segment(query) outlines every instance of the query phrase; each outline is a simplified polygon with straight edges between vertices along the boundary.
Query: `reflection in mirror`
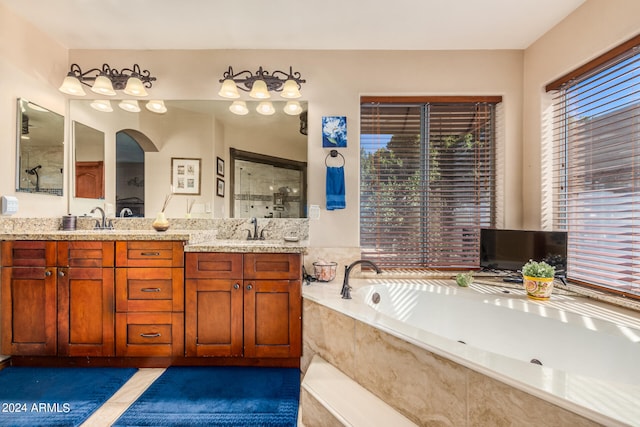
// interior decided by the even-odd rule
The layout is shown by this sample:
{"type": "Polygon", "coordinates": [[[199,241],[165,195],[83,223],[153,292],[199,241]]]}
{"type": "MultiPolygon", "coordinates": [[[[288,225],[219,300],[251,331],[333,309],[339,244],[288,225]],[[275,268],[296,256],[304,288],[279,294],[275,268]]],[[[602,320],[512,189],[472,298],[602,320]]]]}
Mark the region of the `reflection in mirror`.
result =
{"type": "Polygon", "coordinates": [[[233,193],[232,216],[236,218],[264,217],[269,218],[305,218],[306,194],[306,162],[301,162],[231,149],[232,178],[231,176],[233,193]]]}
{"type": "MultiPolygon", "coordinates": [[[[257,102],[247,101],[248,111],[246,115],[236,115],[229,111],[231,101],[211,100],[164,100],[167,111],[163,114],[156,114],[144,108],[139,112],[134,113],[115,108],[109,113],[97,111],[90,107],[90,101],[73,99],[69,104],[69,117],[105,133],[105,202],[115,205],[115,215],[120,216],[122,209],[127,208],[135,215],[144,216],[147,207],[161,203],[170,185],[170,166],[172,157],[202,158],[202,194],[196,198],[195,214],[204,216],[233,214],[231,176],[233,172],[228,153],[231,147],[248,152],[303,162],[307,161],[307,146],[306,123],[302,115],[284,113],[285,101],[272,101],[276,112],[269,116],[258,114],[256,110],[257,102]],[[138,154],[130,157],[128,151],[120,144],[128,135],[137,143],[138,154]],[[226,170],[219,174],[215,168],[217,157],[228,161],[226,170]],[[224,197],[217,196],[217,178],[228,190],[224,197]]],[[[95,206],[82,203],[88,200],[72,198],[70,202],[71,210],[80,214],[95,206]]],[[[185,204],[174,200],[167,213],[171,218],[174,214],[182,217],[185,204]]],[[[307,102],[300,102],[302,109],[307,110],[307,102]]]]}
{"type": "Polygon", "coordinates": [[[145,192],[144,177],[145,168],[144,157],[144,151],[134,137],[125,131],[121,131],[116,133],[116,213],[122,217],[132,216],[137,217],[144,217],[145,192]]]}
{"type": "Polygon", "coordinates": [[[63,116],[23,99],[18,99],[17,106],[17,130],[16,191],[20,192],[41,193],[62,196],[63,192],[64,138],[64,120],[63,116]]]}
{"type": "Polygon", "coordinates": [[[73,130],[75,153],[75,197],[81,198],[100,199],[104,199],[105,195],[104,190],[104,141],[105,137],[104,133],[76,121],[73,121],[73,130]]]}

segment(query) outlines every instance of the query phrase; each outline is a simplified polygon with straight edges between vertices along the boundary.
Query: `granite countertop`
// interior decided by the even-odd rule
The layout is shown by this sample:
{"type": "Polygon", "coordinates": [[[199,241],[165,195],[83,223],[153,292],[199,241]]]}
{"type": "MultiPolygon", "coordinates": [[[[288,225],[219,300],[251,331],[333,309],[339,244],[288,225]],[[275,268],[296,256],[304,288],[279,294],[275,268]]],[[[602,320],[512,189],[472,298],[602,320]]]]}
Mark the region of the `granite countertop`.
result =
{"type": "Polygon", "coordinates": [[[106,241],[119,240],[140,241],[144,240],[155,241],[185,241],[185,252],[248,252],[271,253],[305,253],[308,246],[308,241],[288,242],[284,240],[259,240],[255,241],[235,239],[224,240],[215,238],[215,232],[200,230],[168,230],[164,232],[158,232],[154,230],[119,230],[115,230],[35,231],[4,233],[0,234],[0,240],[53,240],[57,241],[72,240],[106,241]]]}

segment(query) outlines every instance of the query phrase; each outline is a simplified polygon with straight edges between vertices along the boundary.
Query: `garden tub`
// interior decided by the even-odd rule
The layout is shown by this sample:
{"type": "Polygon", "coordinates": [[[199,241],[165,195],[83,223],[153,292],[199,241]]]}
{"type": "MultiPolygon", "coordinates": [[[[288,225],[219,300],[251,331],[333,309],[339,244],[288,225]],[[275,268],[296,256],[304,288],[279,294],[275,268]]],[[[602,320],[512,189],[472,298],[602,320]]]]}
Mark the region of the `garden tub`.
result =
{"type": "Polygon", "coordinates": [[[553,295],[550,301],[534,301],[527,298],[524,290],[489,284],[474,283],[470,288],[459,288],[453,280],[363,279],[353,281],[352,300],[340,300],[339,287],[305,287],[303,296],[447,359],[594,421],[607,425],[640,425],[640,313],[611,306],[582,297],[567,295],[553,295]]]}

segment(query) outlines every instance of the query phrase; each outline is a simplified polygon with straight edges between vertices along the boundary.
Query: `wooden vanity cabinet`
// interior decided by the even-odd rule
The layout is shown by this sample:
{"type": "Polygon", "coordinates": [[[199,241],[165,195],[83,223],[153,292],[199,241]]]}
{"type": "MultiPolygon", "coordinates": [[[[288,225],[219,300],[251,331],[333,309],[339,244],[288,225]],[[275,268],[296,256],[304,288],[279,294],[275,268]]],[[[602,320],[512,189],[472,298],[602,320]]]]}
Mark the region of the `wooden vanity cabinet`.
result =
{"type": "Polygon", "coordinates": [[[56,355],[57,347],[56,303],[57,291],[56,243],[49,241],[3,241],[0,249],[1,267],[1,298],[0,307],[2,339],[1,352],[7,355],[23,355],[27,356],[56,355]]]}
{"type": "Polygon", "coordinates": [[[115,356],[114,339],[114,242],[92,241],[59,241],[57,245],[57,262],[58,266],[57,289],[58,312],[57,316],[58,336],[58,356],[115,356]]]}
{"type": "Polygon", "coordinates": [[[184,355],[184,261],[183,242],[164,241],[117,241],[116,246],[116,355],[124,357],[180,357],[184,355]]]}
{"type": "Polygon", "coordinates": [[[262,254],[208,253],[186,253],[185,282],[185,348],[187,357],[214,356],[256,358],[292,358],[301,356],[301,256],[297,254],[262,254]]]}

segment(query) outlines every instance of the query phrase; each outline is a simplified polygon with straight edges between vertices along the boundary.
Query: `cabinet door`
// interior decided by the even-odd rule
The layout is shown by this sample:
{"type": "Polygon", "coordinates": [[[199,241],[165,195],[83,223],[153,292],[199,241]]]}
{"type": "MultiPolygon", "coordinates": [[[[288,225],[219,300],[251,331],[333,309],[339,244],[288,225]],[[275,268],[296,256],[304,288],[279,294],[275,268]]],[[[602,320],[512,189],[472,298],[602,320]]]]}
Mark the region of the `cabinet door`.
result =
{"type": "Polygon", "coordinates": [[[244,282],[244,357],[299,357],[301,353],[301,280],[250,280],[244,282]]]}
{"type": "Polygon", "coordinates": [[[243,294],[241,281],[224,279],[186,279],[185,310],[185,344],[186,356],[190,357],[205,356],[242,356],[243,326],[243,294]]]}
{"type": "Polygon", "coordinates": [[[115,355],[114,338],[114,268],[58,268],[58,355],[63,356],[111,356],[115,355]]]}
{"type": "Polygon", "coordinates": [[[47,356],[56,354],[56,267],[3,267],[1,275],[1,289],[2,349],[2,354],[13,355],[47,356]]]}

